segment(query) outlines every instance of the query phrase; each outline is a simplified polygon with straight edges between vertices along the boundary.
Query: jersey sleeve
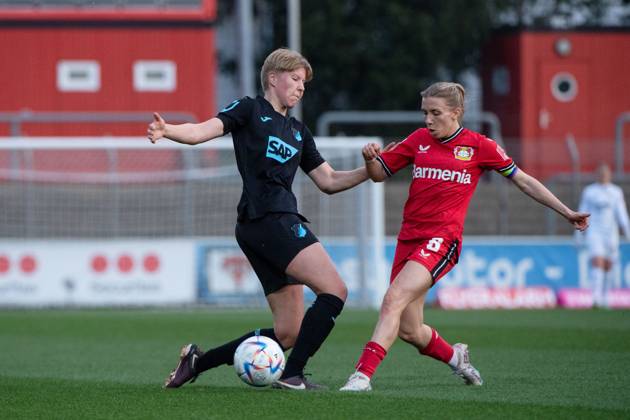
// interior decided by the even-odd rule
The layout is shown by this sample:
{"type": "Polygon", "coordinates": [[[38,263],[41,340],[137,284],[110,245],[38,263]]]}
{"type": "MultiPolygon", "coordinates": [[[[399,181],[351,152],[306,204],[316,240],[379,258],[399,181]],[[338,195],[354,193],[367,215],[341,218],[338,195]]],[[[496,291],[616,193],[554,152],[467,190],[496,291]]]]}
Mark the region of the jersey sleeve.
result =
{"type": "Polygon", "coordinates": [[[301,134],[303,141],[302,153],[301,155],[300,166],[303,171],[308,174],[308,173],[322,164],[326,161],[320,154],[317,148],[312,134],[308,128],[303,124],[303,129],[301,134]]]}
{"type": "Polygon", "coordinates": [[[494,141],[486,137],[482,137],[480,144],[480,166],[485,169],[490,170],[494,170],[496,171],[505,177],[510,178],[515,175],[518,170],[518,168],[512,158],[508,156],[501,146],[494,141]]]}
{"type": "Polygon", "coordinates": [[[221,110],[216,116],[223,122],[224,128],[224,135],[246,125],[251,118],[255,100],[247,96],[234,101],[221,110]]]}
{"type": "Polygon", "coordinates": [[[401,169],[412,163],[413,163],[417,147],[417,134],[415,131],[392,149],[386,152],[381,153],[376,159],[381,163],[386,174],[390,177],[401,169]]]}

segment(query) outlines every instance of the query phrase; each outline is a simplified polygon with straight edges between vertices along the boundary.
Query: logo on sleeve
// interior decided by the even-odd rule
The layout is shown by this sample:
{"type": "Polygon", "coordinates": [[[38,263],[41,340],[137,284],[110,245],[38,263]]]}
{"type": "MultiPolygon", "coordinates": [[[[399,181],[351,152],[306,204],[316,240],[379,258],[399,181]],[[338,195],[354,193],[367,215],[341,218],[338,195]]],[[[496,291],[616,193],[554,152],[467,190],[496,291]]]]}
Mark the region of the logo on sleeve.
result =
{"type": "Polygon", "coordinates": [[[425,145],[419,145],[418,148],[419,149],[418,153],[428,153],[428,149],[432,146],[428,145],[424,146],[425,145]]]}
{"type": "Polygon", "coordinates": [[[305,237],[307,233],[307,231],[301,223],[298,223],[291,226],[291,230],[292,230],[296,237],[301,238],[305,237]]]}
{"type": "Polygon", "coordinates": [[[266,157],[271,158],[281,163],[285,163],[295,155],[297,154],[298,150],[292,146],[286,143],[278,137],[270,136],[268,138],[268,145],[266,155],[266,157]]]}
{"type": "Polygon", "coordinates": [[[235,108],[240,102],[240,100],[236,100],[221,110],[220,112],[227,112],[235,108]]]}
{"type": "Polygon", "coordinates": [[[466,161],[470,161],[471,160],[474,153],[474,151],[473,147],[467,146],[456,146],[454,149],[454,157],[458,160],[466,161]]]}
{"type": "Polygon", "coordinates": [[[299,142],[303,141],[302,140],[302,138],[300,132],[294,128],[292,128],[292,131],[295,139],[299,142]]]}

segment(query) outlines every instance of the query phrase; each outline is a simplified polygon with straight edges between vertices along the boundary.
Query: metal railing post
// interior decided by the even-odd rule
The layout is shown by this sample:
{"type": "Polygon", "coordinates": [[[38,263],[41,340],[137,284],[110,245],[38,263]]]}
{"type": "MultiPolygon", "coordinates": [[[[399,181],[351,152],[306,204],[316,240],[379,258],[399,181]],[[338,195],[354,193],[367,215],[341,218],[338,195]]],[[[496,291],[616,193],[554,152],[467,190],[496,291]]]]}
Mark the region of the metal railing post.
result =
{"type": "Polygon", "coordinates": [[[187,235],[194,236],[195,232],[195,198],[194,189],[195,185],[191,175],[192,171],[196,168],[196,163],[194,157],[193,148],[181,150],[182,155],[182,159],[184,166],[185,173],[184,188],[184,198],[182,207],[184,228],[187,235]]]}
{"type": "Polygon", "coordinates": [[[615,170],[617,177],[622,177],[625,171],[624,164],[625,164],[624,149],[624,143],[623,133],[624,125],[630,121],[630,112],[623,112],[617,117],[615,125],[615,170]]]}
{"type": "MultiPolygon", "coordinates": [[[[80,123],[84,122],[91,123],[99,122],[108,123],[139,122],[145,122],[148,124],[152,118],[152,113],[148,111],[144,112],[139,111],[121,112],[96,112],[68,111],[21,111],[19,112],[0,112],[0,123],[8,123],[10,127],[10,136],[16,137],[22,135],[22,124],[31,122],[36,123],[80,123]]],[[[192,114],[187,112],[164,112],[160,114],[166,121],[173,122],[189,122],[193,123],[198,121],[196,117],[192,114]]]]}
{"type": "Polygon", "coordinates": [[[572,172],[571,176],[572,180],[572,200],[574,204],[580,199],[576,198],[579,197],[581,180],[580,173],[581,167],[579,150],[576,143],[574,135],[572,133],[568,133],[565,139],[565,142],[568,149],[571,160],[572,172]]]}

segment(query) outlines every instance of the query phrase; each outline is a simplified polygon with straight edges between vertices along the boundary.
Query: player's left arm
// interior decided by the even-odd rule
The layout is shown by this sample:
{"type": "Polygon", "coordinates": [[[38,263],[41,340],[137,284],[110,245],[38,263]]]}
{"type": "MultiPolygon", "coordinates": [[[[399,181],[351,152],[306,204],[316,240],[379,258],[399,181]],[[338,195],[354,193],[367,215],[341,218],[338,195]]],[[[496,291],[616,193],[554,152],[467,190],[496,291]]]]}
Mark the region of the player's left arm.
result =
{"type": "Polygon", "coordinates": [[[349,189],[367,180],[368,177],[366,169],[363,167],[348,171],[335,171],[330,164],[325,161],[316,168],[310,171],[308,175],[322,192],[329,194],[333,194],[339,192],[349,189]]]}
{"type": "MultiPolygon", "coordinates": [[[[314,169],[307,173],[308,175],[322,192],[329,194],[333,194],[339,192],[349,189],[367,180],[369,174],[365,166],[357,168],[353,170],[345,171],[337,171],[327,162],[325,161],[314,169]]],[[[391,150],[397,143],[391,143],[382,150],[385,151],[391,150]]]]}
{"type": "Polygon", "coordinates": [[[302,153],[300,163],[301,168],[311,179],[321,191],[327,194],[333,194],[353,187],[367,180],[367,173],[364,168],[359,168],[349,171],[337,171],[320,155],[311,132],[305,125],[301,131],[303,142],[302,153]]]}
{"type": "Polygon", "coordinates": [[[552,209],[561,215],[579,231],[584,231],[588,226],[588,219],[590,214],[582,212],[577,212],[572,210],[561,201],[539,181],[535,178],[529,175],[520,169],[510,178],[515,185],[522,191],[529,196],[540,203],[552,209]]]}

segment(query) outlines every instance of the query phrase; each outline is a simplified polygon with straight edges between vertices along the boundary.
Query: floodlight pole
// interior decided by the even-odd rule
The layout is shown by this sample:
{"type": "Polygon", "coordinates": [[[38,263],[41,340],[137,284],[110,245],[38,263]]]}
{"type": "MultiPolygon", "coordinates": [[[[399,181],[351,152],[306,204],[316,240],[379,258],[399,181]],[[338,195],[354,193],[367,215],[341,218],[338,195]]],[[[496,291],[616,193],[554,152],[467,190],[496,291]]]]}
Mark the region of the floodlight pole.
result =
{"type": "Polygon", "coordinates": [[[240,37],[239,70],[240,96],[245,96],[256,97],[256,91],[254,73],[253,34],[253,5],[252,0],[239,0],[237,5],[238,11],[238,16],[240,32],[240,37]]]}
{"type": "MultiPolygon", "coordinates": [[[[288,45],[289,49],[299,52],[301,51],[301,7],[300,0],[287,0],[288,26],[288,45]]],[[[302,119],[302,106],[300,101],[291,111],[292,115],[297,119],[301,121],[302,119]]]]}

